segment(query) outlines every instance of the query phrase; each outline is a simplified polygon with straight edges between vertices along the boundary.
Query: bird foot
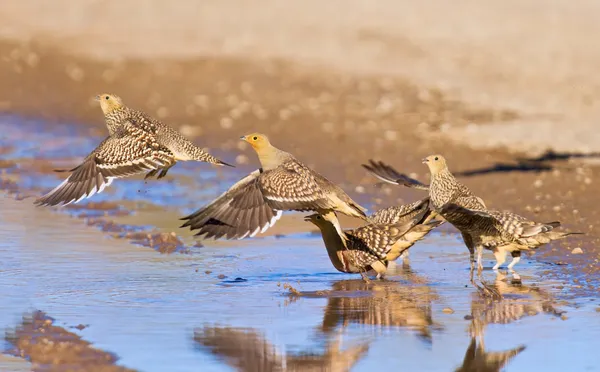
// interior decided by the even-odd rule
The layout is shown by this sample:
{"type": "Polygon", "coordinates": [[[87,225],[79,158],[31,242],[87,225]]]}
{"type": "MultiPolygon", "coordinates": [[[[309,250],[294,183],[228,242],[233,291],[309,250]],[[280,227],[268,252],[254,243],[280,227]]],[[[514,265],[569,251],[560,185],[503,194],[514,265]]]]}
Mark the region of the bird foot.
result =
{"type": "Polygon", "coordinates": [[[363,281],[368,284],[370,283],[370,280],[367,275],[363,272],[360,273],[363,281]]]}

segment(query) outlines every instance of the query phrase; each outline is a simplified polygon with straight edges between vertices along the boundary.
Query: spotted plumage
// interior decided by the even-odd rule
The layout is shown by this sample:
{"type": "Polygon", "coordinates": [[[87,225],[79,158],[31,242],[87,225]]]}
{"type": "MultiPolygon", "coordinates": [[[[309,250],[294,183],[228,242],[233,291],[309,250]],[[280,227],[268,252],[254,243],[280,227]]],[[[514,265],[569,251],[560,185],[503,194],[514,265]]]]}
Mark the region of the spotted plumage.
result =
{"type": "Polygon", "coordinates": [[[241,239],[265,231],[277,221],[283,211],[289,210],[326,212],[334,210],[355,217],[366,219],[365,209],[352,200],[342,189],[300,162],[290,154],[272,146],[266,136],[256,133],[241,138],[250,143],[257,152],[262,167],[238,182],[211,203],[192,214],[183,218],[186,222],[182,226],[198,231],[196,235],[211,238],[241,239]]]}
{"type": "Polygon", "coordinates": [[[474,262],[474,253],[476,249],[478,266],[482,268],[482,250],[485,248],[493,251],[497,261],[494,270],[505,262],[506,253],[510,252],[513,258],[509,269],[519,262],[521,251],[534,249],[550,241],[563,238],[574,233],[563,233],[552,231],[556,227],[560,226],[560,222],[542,223],[536,223],[511,212],[503,212],[488,210],[483,200],[472,193],[468,187],[458,181],[448,169],[445,158],[440,155],[430,155],[422,161],[429,167],[431,175],[430,185],[425,185],[395,171],[392,167],[380,162],[372,162],[365,167],[378,177],[388,182],[413,187],[418,184],[419,188],[429,190],[432,208],[461,232],[464,241],[471,254],[471,261],[474,262]]]}
{"type": "Polygon", "coordinates": [[[386,272],[388,262],[396,259],[416,242],[421,239],[435,227],[439,226],[443,222],[433,220],[436,214],[429,210],[429,200],[425,199],[407,206],[387,208],[376,213],[370,218],[373,223],[353,230],[343,231],[334,212],[320,213],[307,216],[305,220],[315,224],[321,231],[328,254],[333,265],[338,271],[349,273],[362,273],[373,270],[380,276],[386,272]]]}
{"type": "Polygon", "coordinates": [[[513,258],[512,262],[508,265],[509,270],[520,261],[521,252],[535,249],[544,244],[578,233],[553,231],[560,226],[560,222],[538,223],[508,211],[496,211],[492,210],[480,211],[470,209],[451,203],[442,208],[442,215],[451,214],[454,220],[459,221],[461,226],[469,226],[462,232],[471,239],[473,245],[477,248],[478,255],[477,262],[481,268],[481,259],[482,249],[492,250],[497,261],[493,269],[498,269],[505,261],[506,254],[510,253],[513,258]]]}
{"type": "Polygon", "coordinates": [[[175,130],[143,113],[124,106],[120,98],[114,95],[104,94],[97,97],[104,113],[109,136],[85,158],[82,164],[70,170],[71,175],[53,190],[36,200],[36,204],[50,206],[76,202],[100,192],[116,178],[121,178],[137,174],[147,173],[146,178],[157,175],[159,179],[165,176],[170,168],[178,161],[191,160],[203,161],[218,165],[227,165],[194,145],[175,130]]]}

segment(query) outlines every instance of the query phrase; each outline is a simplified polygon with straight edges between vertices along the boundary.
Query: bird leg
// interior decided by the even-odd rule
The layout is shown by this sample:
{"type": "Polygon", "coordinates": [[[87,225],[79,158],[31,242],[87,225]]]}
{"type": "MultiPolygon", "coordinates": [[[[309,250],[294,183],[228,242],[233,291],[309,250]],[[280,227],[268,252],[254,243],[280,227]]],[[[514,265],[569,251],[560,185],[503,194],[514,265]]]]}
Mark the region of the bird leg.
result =
{"type": "Polygon", "coordinates": [[[483,246],[479,245],[477,247],[477,266],[479,271],[481,271],[483,268],[482,260],[483,246]]]}
{"type": "Polygon", "coordinates": [[[370,280],[364,271],[361,271],[360,274],[364,282],[368,284],[370,283],[370,280]]]}
{"type": "Polygon", "coordinates": [[[503,250],[505,249],[500,248],[496,248],[493,252],[497,262],[496,261],[496,265],[493,266],[493,270],[497,270],[506,260],[506,251],[503,250]]]}
{"type": "Polygon", "coordinates": [[[513,258],[511,262],[508,266],[509,271],[511,269],[520,261],[521,257],[521,251],[517,250],[516,251],[512,251],[511,254],[512,258],[513,258]]]}

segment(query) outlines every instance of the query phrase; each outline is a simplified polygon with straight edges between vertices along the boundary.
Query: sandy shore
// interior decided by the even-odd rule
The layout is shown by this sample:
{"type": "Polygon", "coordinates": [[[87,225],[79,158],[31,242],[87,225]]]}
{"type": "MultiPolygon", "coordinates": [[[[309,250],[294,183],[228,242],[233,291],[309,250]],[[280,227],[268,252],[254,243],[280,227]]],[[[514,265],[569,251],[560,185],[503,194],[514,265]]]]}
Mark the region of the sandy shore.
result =
{"type": "Polygon", "coordinates": [[[462,124],[448,119],[443,133],[453,140],[483,147],[502,145],[518,151],[538,152],[550,148],[559,151],[591,152],[600,147],[600,134],[593,128],[600,115],[600,78],[597,73],[600,51],[592,36],[599,33],[600,4],[593,0],[573,2],[562,0],[493,1],[483,2],[468,0],[453,2],[434,0],[422,2],[385,0],[374,5],[367,1],[279,1],[275,0],[210,2],[181,1],[176,6],[156,0],[83,0],[76,2],[61,0],[51,2],[30,0],[10,3],[0,9],[0,36],[19,41],[32,41],[103,61],[116,61],[133,58],[150,59],[162,58],[186,60],[209,56],[224,56],[255,60],[281,59],[355,73],[405,77],[419,86],[432,88],[474,105],[518,112],[519,116],[510,121],[479,117],[462,124]]]}

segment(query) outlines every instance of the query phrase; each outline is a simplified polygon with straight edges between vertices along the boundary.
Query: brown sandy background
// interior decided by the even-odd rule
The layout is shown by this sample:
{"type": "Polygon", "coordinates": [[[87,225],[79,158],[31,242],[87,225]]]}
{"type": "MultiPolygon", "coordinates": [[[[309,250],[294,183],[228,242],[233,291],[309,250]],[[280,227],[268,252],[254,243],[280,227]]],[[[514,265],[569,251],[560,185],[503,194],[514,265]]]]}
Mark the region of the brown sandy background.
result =
{"type": "Polygon", "coordinates": [[[598,42],[600,3],[590,0],[571,2],[565,0],[489,1],[327,1],[180,1],[176,3],[149,0],[95,1],[39,1],[7,2],[0,7],[0,108],[5,111],[88,124],[91,133],[104,133],[100,111],[91,98],[102,91],[120,94],[127,104],[154,114],[207,146],[227,151],[226,160],[255,164],[255,157],[236,140],[241,134],[257,130],[268,132],[275,144],[294,153],[354,193],[373,195],[375,202],[415,199],[419,193],[388,188],[374,189],[374,181],[358,165],[370,158],[382,159],[425,181],[427,172],[419,159],[435,151],[446,155],[453,171],[473,171],[462,179],[493,208],[511,209],[540,220],[561,219],[567,227],[589,233],[582,241],[574,239],[541,249],[540,257],[556,262],[571,261],[577,270],[597,270],[599,254],[594,228],[598,221],[594,163],[600,137],[595,127],[598,116],[600,46],[598,42]],[[582,246],[585,256],[570,256],[571,248],[582,246]],[[549,148],[559,153],[539,158],[535,157],[549,148]]]}

